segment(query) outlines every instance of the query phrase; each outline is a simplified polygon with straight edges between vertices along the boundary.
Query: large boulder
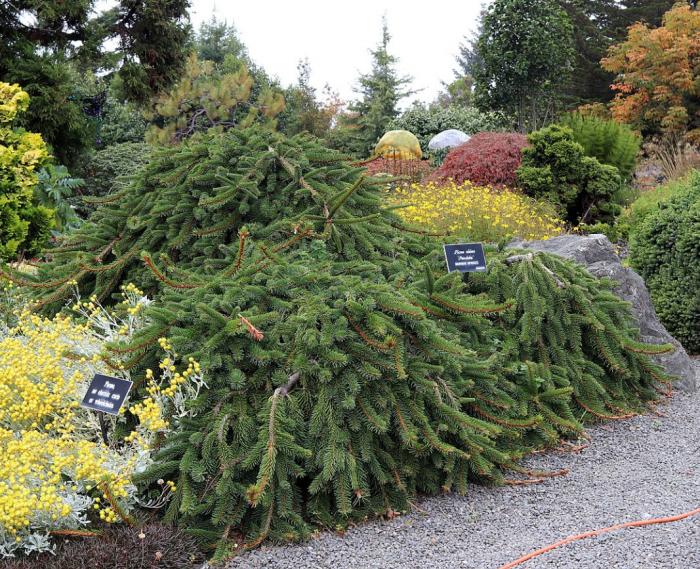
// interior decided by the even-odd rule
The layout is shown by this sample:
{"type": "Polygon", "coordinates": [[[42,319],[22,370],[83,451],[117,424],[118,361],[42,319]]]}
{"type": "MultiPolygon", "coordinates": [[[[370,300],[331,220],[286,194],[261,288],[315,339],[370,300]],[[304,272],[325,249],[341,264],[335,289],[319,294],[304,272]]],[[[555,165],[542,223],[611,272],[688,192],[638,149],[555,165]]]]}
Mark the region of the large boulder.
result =
{"type": "Polygon", "coordinates": [[[449,129],[439,133],[432,137],[428,144],[428,149],[434,151],[453,148],[469,141],[471,137],[462,131],[455,129],[449,129]]]}
{"type": "Polygon", "coordinates": [[[668,332],[658,319],[643,279],[631,269],[623,266],[613,246],[606,236],[599,234],[584,236],[564,235],[544,241],[513,241],[507,247],[517,249],[528,249],[550,253],[578,262],[587,268],[589,272],[598,277],[607,277],[617,282],[615,289],[616,294],[631,304],[633,313],[639,324],[642,341],[653,344],[672,343],[676,348],[675,352],[655,358],[669,373],[678,377],[677,387],[685,391],[696,391],[698,381],[698,370],[682,346],[668,332]]]}

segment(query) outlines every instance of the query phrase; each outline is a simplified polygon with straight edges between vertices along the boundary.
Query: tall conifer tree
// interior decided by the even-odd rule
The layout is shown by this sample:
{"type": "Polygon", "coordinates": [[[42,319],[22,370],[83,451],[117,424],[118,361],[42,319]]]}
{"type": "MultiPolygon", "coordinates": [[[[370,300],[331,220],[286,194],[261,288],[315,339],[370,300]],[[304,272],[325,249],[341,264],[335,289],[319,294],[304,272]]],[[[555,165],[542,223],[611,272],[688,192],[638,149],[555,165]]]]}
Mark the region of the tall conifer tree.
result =
{"type": "Polygon", "coordinates": [[[378,46],[372,52],[372,72],[359,76],[357,92],[361,98],[350,106],[350,110],[357,115],[354,121],[356,151],[365,156],[369,155],[377,142],[386,131],[390,122],[399,115],[398,104],[402,99],[415,93],[408,88],[412,80],[411,76],[399,76],[396,69],[398,59],[389,53],[388,46],[391,38],[386,17],[382,21],[382,37],[378,46]]]}
{"type": "Polygon", "coordinates": [[[98,112],[104,101],[102,96],[82,97],[80,81],[82,72],[110,72],[118,75],[120,96],[131,101],[143,102],[175,82],[184,65],[189,37],[188,0],[121,0],[104,5],[94,0],[68,1],[47,0],[39,2],[17,1],[0,2],[0,80],[23,85],[31,97],[32,103],[25,121],[28,129],[42,133],[57,158],[64,163],[72,163],[92,142],[90,113],[98,112]]]}
{"type": "Polygon", "coordinates": [[[499,110],[514,118],[519,131],[523,132],[536,129],[554,119],[564,86],[572,70],[574,57],[572,24],[567,14],[552,0],[495,0],[484,12],[482,27],[476,46],[477,59],[474,72],[476,104],[483,110],[499,110]]]}

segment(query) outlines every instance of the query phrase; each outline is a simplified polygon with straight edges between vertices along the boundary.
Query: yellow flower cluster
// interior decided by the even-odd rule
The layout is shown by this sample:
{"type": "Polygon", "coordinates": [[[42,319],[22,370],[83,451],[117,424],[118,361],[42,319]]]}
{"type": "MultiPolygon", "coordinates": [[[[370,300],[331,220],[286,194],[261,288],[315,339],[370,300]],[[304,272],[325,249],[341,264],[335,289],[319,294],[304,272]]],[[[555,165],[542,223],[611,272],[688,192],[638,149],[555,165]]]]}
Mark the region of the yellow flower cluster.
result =
{"type": "MultiPolygon", "coordinates": [[[[127,408],[122,407],[122,416],[107,418],[111,432],[127,410],[138,418],[138,424],[123,444],[109,448],[101,439],[99,422],[94,412],[81,408],[80,402],[94,373],[114,373],[129,378],[121,363],[103,355],[104,343],[115,339],[124,340],[124,333],[117,331],[126,327],[127,337],[142,326],[145,318],[141,309],[137,318],[129,308],[147,305],[149,301],[133,284],[123,288],[124,306],[108,311],[93,297],[83,303],[78,297],[73,307],[83,320],[78,321],[61,313],[53,319],[43,318],[26,310],[8,312],[13,327],[2,321],[4,301],[19,301],[15,290],[0,284],[0,452],[0,552],[23,548],[27,551],[45,550],[50,544],[45,535],[49,530],[77,529],[89,522],[91,513],[107,524],[127,519],[137,491],[131,481],[133,473],[147,467],[155,439],[169,428],[172,421],[190,413],[186,408],[187,401],[198,394],[203,383],[200,365],[191,358],[183,372],[176,369],[177,356],[169,340],[162,338],[158,341],[164,352],[157,381],[151,369],[145,374],[148,385],[146,397],[127,408]],[[117,369],[105,370],[105,358],[117,369]]],[[[168,482],[162,499],[166,501],[175,489],[174,483],[168,482]]]]}
{"type": "Polygon", "coordinates": [[[170,422],[164,418],[165,405],[180,395],[181,388],[192,379],[198,380],[201,372],[200,364],[190,357],[187,368],[180,373],[174,363],[177,354],[173,352],[172,345],[168,339],[162,337],[158,341],[160,346],[168,355],[158,364],[161,371],[159,380],[155,379],[153,370],[147,368],[146,377],[148,384],[146,391],[149,397],[129,407],[129,411],[140,420],[138,428],[126,437],[127,442],[138,440],[147,443],[143,431],[153,434],[167,430],[170,426],[170,422]]]}
{"type": "Polygon", "coordinates": [[[10,537],[19,543],[34,527],[49,523],[56,529],[75,528],[80,513],[75,511],[75,494],[94,488],[107,488],[112,498],[121,499],[128,497],[135,458],[118,456],[99,441],[85,439],[82,432],[87,414],[78,404],[93,373],[92,362],[75,354],[73,348],[77,343],[90,341],[87,326],[60,315],[50,321],[24,311],[18,315],[19,326],[0,339],[0,455],[3,459],[0,463],[0,536],[10,537]]]}
{"type": "Polygon", "coordinates": [[[458,235],[477,241],[495,242],[516,237],[532,240],[537,239],[547,239],[560,234],[564,231],[563,223],[557,218],[549,205],[535,201],[512,190],[478,186],[468,182],[458,184],[451,182],[438,184],[430,183],[412,184],[396,188],[388,193],[388,200],[393,205],[408,205],[396,211],[409,224],[420,226],[428,230],[458,235]]]}

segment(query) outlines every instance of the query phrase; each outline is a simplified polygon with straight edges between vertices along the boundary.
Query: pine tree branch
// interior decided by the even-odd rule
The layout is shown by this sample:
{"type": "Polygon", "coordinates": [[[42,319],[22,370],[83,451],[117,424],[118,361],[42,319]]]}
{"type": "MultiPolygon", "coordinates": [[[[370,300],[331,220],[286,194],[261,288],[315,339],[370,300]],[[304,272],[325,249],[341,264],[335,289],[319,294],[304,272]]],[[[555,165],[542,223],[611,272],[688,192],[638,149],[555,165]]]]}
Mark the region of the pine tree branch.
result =
{"type": "Polygon", "coordinates": [[[284,385],[277,388],[274,393],[274,397],[283,397],[288,396],[289,393],[299,381],[301,375],[300,372],[296,372],[289,376],[287,384],[284,385]]]}
{"type": "Polygon", "coordinates": [[[116,243],[121,239],[121,234],[115,236],[113,240],[109,242],[105,248],[94,258],[94,262],[101,263],[105,256],[109,254],[116,243]]]}
{"type": "MultiPolygon", "coordinates": [[[[282,156],[272,147],[268,147],[270,152],[274,155],[277,160],[286,172],[294,179],[296,178],[296,173],[293,166],[282,156]]],[[[310,192],[312,196],[317,197],[319,196],[318,192],[310,185],[306,182],[303,176],[299,175],[298,180],[299,184],[305,189],[310,192]]]]}
{"type": "MultiPolygon", "coordinates": [[[[535,257],[533,253],[528,253],[521,255],[516,255],[506,258],[504,262],[509,266],[511,266],[516,263],[525,261],[532,262],[535,257]]],[[[554,280],[558,288],[562,289],[568,286],[550,269],[542,264],[541,266],[544,271],[554,280]]]]}

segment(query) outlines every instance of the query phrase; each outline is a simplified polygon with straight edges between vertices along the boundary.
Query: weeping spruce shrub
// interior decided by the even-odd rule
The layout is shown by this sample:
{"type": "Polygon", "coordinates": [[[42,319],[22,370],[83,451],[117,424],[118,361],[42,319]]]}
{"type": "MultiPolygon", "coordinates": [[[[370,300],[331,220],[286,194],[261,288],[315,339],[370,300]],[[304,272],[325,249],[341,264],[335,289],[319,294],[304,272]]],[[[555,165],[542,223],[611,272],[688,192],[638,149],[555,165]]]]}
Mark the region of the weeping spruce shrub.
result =
{"type": "Polygon", "coordinates": [[[688,351],[694,354],[700,354],[700,176],[694,175],[686,180],[682,189],[673,197],[658,204],[658,209],[652,213],[647,213],[641,222],[632,226],[630,233],[630,263],[644,278],[649,289],[658,315],[673,336],[679,340],[688,351]]]}
{"type": "Polygon", "coordinates": [[[574,140],[582,146],[586,156],[596,158],[600,163],[610,165],[617,168],[623,180],[630,180],[636,165],[636,158],[639,152],[642,140],[640,135],[633,131],[628,125],[616,122],[616,121],[578,113],[570,113],[563,116],[558,122],[572,130],[574,140]]]}
{"type": "Polygon", "coordinates": [[[254,128],[202,135],[158,152],[126,189],[105,198],[91,219],[52,250],[35,281],[3,270],[3,274],[36,291],[37,306],[48,312],[59,308],[76,280],[82,292],[109,302],[123,283],[133,282],[157,300],[146,312],[152,324],[130,343],[110,345],[111,350],[132,355],[125,367],[158,369],[157,339],[166,335],[180,354],[201,361],[208,387],[188,404],[198,413],[162,442],[155,464],[137,479],[145,488],[161,478],[176,479],[178,488],[163,517],[214,548],[216,559],[266,540],[298,540],[319,527],[337,527],[372,516],[407,510],[415,493],[465,492],[469,481],[499,484],[516,475],[540,476],[517,465],[523,455],[582,433],[584,421],[611,417],[642,409],[666,378],[647,356],[671,348],[640,344],[626,304],[612,294],[609,282],[598,281],[580,267],[553,255],[488,250],[489,271],[469,277],[446,273],[440,240],[404,224],[383,202],[384,183],[343,161],[343,157],[302,134],[292,138],[254,128]]]}

